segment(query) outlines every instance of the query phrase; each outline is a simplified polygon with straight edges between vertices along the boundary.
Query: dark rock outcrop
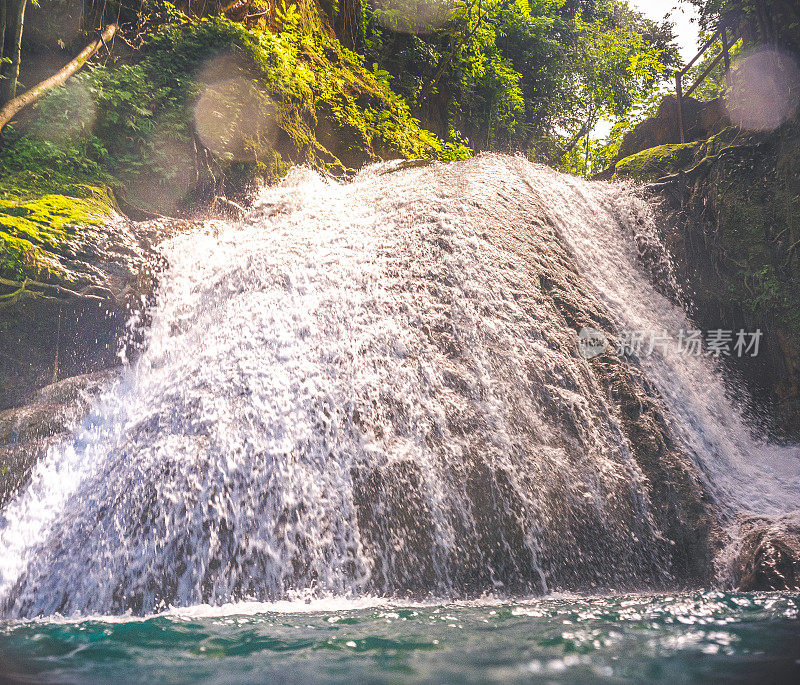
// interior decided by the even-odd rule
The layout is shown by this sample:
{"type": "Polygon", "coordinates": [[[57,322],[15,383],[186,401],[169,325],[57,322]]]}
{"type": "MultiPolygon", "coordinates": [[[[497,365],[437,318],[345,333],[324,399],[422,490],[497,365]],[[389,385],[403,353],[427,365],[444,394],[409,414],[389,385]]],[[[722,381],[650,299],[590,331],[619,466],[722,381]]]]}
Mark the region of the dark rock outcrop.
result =
{"type": "Polygon", "coordinates": [[[134,350],[142,328],[130,328],[127,324],[136,312],[143,312],[152,298],[158,271],[164,265],[156,245],[174,233],[192,228],[193,222],[165,219],[136,223],[118,217],[95,225],[69,227],[56,249],[41,250],[38,257],[48,264],[44,277],[42,282],[27,277],[17,284],[7,279],[0,288],[22,290],[0,302],[0,507],[29,479],[32,468],[51,445],[68,436],[87,411],[92,397],[118,372],[121,346],[126,342],[134,350]]]}
{"type": "Polygon", "coordinates": [[[119,373],[115,368],[90,374],[65,379],[41,389],[31,399],[30,403],[21,407],[0,411],[0,508],[27,481],[36,462],[45,455],[50,446],[67,437],[89,408],[90,401],[112,379],[119,373]]]}
{"type": "MultiPolygon", "coordinates": [[[[625,134],[616,161],[647,149],[663,145],[681,143],[677,111],[677,99],[674,94],[663,97],[655,116],[647,119],[625,134]]],[[[730,122],[721,97],[704,103],[689,96],[682,99],[682,110],[684,125],[685,142],[703,140],[729,126],[730,122]]]]}
{"type": "Polygon", "coordinates": [[[800,590],[800,511],[777,519],[770,519],[755,517],[747,519],[741,523],[741,546],[734,562],[734,576],[738,583],[738,588],[743,591],[765,591],[774,590],[795,591],[800,590]]]}
{"type": "MultiPolygon", "coordinates": [[[[731,126],[704,140],[679,144],[665,125],[669,117],[640,126],[635,135],[628,142],[627,152],[636,152],[615,163],[615,178],[649,182],[651,191],[662,198],[664,210],[663,233],[686,297],[688,309],[697,326],[705,330],[762,331],[758,356],[729,357],[723,361],[733,379],[744,381],[752,420],[780,438],[797,439],[800,434],[800,203],[800,121],[794,118],[773,132],[751,133],[731,126]]],[[[742,520],[732,556],[726,555],[734,586],[743,591],[800,590],[800,512],[776,518],[752,517],[742,520]]]]}
{"type": "Polygon", "coordinates": [[[700,329],[763,331],[758,356],[727,359],[730,371],[744,380],[755,399],[754,411],[777,435],[794,438],[800,435],[800,211],[800,122],[795,118],[773,132],[753,133],[730,127],[703,142],[656,147],[617,162],[617,176],[657,182],[649,187],[665,201],[664,235],[687,296],[690,312],[700,329]]]}
{"type": "Polygon", "coordinates": [[[57,249],[46,249],[41,252],[49,267],[45,274],[40,270],[15,282],[6,279],[0,287],[0,294],[17,292],[0,303],[0,410],[19,406],[31,401],[38,389],[64,378],[91,373],[118,365],[121,344],[132,335],[126,325],[133,313],[144,308],[152,294],[156,275],[162,265],[156,245],[160,241],[177,231],[191,229],[192,222],[165,219],[136,224],[118,216],[113,220],[96,225],[71,228],[57,249]]]}

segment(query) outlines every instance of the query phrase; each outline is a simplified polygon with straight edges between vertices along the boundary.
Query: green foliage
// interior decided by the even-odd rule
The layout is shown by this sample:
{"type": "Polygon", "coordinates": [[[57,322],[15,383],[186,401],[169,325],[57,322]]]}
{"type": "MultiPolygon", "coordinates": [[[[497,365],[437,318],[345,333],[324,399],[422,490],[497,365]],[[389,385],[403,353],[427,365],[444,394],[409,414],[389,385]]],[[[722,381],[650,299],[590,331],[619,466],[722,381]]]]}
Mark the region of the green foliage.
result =
{"type": "Polygon", "coordinates": [[[669,27],[655,24],[629,8],[624,0],[589,0],[575,4],[549,0],[457,0],[450,5],[452,9],[442,26],[442,16],[433,16],[430,33],[418,29],[414,36],[401,31],[420,4],[411,0],[395,0],[368,14],[366,25],[366,55],[393,75],[393,84],[440,135],[451,129],[459,130],[476,149],[525,150],[537,158],[574,167],[578,156],[575,144],[602,118],[623,118],[656,87],[677,57],[669,27]]]}
{"type": "Polygon", "coordinates": [[[295,4],[287,4],[283,0],[280,6],[276,6],[276,19],[282,27],[282,33],[295,34],[299,34],[301,26],[301,18],[298,12],[295,4]]]}
{"type": "Polygon", "coordinates": [[[674,93],[674,85],[670,82],[663,82],[654,87],[642,98],[635,102],[624,115],[617,117],[608,134],[604,139],[594,142],[589,161],[579,173],[588,173],[609,168],[617,159],[625,134],[645,119],[656,116],[661,101],[667,95],[674,93]]]}
{"type": "Polygon", "coordinates": [[[15,193],[23,189],[35,186],[46,190],[62,187],[77,180],[108,182],[112,178],[104,170],[98,160],[103,160],[108,155],[98,138],[92,136],[82,141],[67,140],[57,141],[43,139],[29,135],[20,135],[10,126],[4,133],[6,138],[6,146],[0,150],[0,167],[3,171],[0,177],[0,192],[13,188],[15,193]]]}
{"type": "Polygon", "coordinates": [[[149,4],[148,27],[135,61],[112,61],[85,69],[27,111],[19,125],[6,128],[4,146],[0,151],[0,276],[19,282],[27,278],[68,282],[72,276],[59,266],[93,225],[108,220],[116,204],[111,188],[128,206],[166,213],[184,212],[220,193],[243,192],[257,180],[276,182],[292,163],[305,162],[335,173],[384,157],[460,159],[472,153],[454,131],[444,142],[422,128],[403,100],[391,90],[388,74],[378,67],[366,68],[362,57],[346,50],[305,12],[302,19],[293,4],[280,8],[280,32],[250,30],[221,16],[193,20],[163,1],[149,4]],[[206,103],[212,117],[222,117],[222,126],[204,138],[199,112],[206,103]]]}
{"type": "Polygon", "coordinates": [[[115,204],[109,190],[101,184],[111,181],[110,176],[94,158],[104,158],[105,153],[97,138],[91,136],[83,141],[63,141],[59,144],[32,136],[21,136],[12,129],[6,132],[7,145],[0,152],[0,246],[0,277],[16,280],[27,278],[47,280],[59,273],[57,262],[51,256],[53,252],[70,251],[71,239],[80,228],[108,218],[115,204]]]}
{"type": "Polygon", "coordinates": [[[302,19],[295,5],[283,4],[277,12],[279,32],[252,30],[223,17],[189,18],[164,1],[148,4],[148,23],[135,63],[116,62],[88,68],[51,93],[31,110],[26,126],[8,136],[3,175],[30,171],[38,184],[52,174],[112,185],[126,205],[167,213],[181,213],[218,194],[241,194],[257,180],[278,181],[292,163],[305,162],[334,173],[384,157],[457,158],[469,153],[456,137],[445,143],[422,128],[403,100],[391,91],[386,71],[365,68],[363,57],[347,51],[319,25],[314,25],[307,10],[302,19]],[[203,123],[211,124],[220,121],[203,135],[203,123]]]}
{"type": "MultiPolygon", "coordinates": [[[[346,162],[361,163],[375,159],[380,153],[412,157],[434,157],[443,145],[432,135],[421,129],[418,121],[412,117],[405,103],[392,92],[385,79],[366,69],[361,57],[348,51],[323,31],[300,33],[296,10],[290,5],[280,12],[283,29],[280,33],[249,31],[239,24],[218,17],[192,22],[171,22],[149,38],[146,47],[153,76],[168,75],[161,85],[167,89],[178,74],[197,75],[198,68],[225,53],[242,59],[241,70],[275,102],[278,125],[292,141],[291,149],[284,151],[291,161],[307,161],[333,171],[344,169],[346,162]],[[315,134],[323,117],[326,123],[323,143],[315,134]]],[[[182,90],[196,93],[201,85],[187,76],[190,82],[182,85],[182,90]]]]}
{"type": "Polygon", "coordinates": [[[577,40],[576,71],[579,78],[575,95],[576,117],[593,123],[603,117],[622,116],[634,105],[637,99],[645,95],[649,86],[658,81],[665,71],[660,48],[648,46],[642,36],[634,31],[635,23],[587,21],[579,14],[573,19],[577,40]]]}
{"type": "Polygon", "coordinates": [[[577,5],[556,0],[457,0],[439,3],[402,0],[378,9],[361,2],[364,56],[345,49],[322,23],[315,2],[279,3],[269,17],[273,31],[249,29],[222,16],[191,18],[166,1],[152,0],[146,5],[139,49],[131,60],[114,60],[86,69],[36,104],[17,131],[9,131],[0,186],[11,178],[24,189],[79,182],[113,187],[123,206],[180,214],[221,195],[243,194],[255,181],[276,182],[291,164],[304,162],[336,174],[381,158],[464,159],[475,149],[520,150],[575,171],[586,171],[603,148],[581,137],[602,117],[617,117],[623,122],[658,81],[671,56],[669,31],[643,19],[622,0],[584,0],[577,5]],[[429,124],[438,135],[422,129],[420,119],[429,124]]]}
{"type": "Polygon", "coordinates": [[[754,42],[776,44],[796,54],[800,54],[800,6],[791,0],[690,0],[699,10],[702,29],[712,33],[722,22],[736,29],[744,22],[749,39],[754,42]]]}
{"type": "Polygon", "coordinates": [[[442,28],[443,16],[431,16],[432,26],[441,28],[429,34],[412,35],[391,30],[397,24],[401,29],[415,8],[405,11],[399,2],[392,5],[395,17],[387,20],[387,11],[377,12],[367,22],[367,53],[394,76],[393,84],[426,119],[434,120],[438,112],[446,113],[437,127],[442,136],[450,129],[458,130],[478,148],[509,148],[524,137],[532,119],[544,113],[544,107],[533,97],[542,80],[527,77],[536,62],[544,64],[557,58],[557,42],[546,35],[552,24],[550,17],[532,15],[527,2],[506,3],[499,0],[481,0],[481,2],[457,2],[442,28]],[[504,52],[502,45],[510,48],[504,52]]]}

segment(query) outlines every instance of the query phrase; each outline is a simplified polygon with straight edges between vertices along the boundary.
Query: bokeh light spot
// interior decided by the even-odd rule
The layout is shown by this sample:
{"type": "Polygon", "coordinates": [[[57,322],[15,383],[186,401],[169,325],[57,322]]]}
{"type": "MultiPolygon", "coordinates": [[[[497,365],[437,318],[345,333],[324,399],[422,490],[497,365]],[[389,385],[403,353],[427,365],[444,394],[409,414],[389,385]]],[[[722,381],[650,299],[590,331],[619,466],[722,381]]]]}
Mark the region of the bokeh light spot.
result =
{"type": "Polygon", "coordinates": [[[763,131],[773,130],[790,118],[797,109],[800,99],[800,68],[796,59],[790,55],[774,48],[763,48],[743,56],[736,60],[729,73],[730,86],[725,96],[725,104],[732,123],[744,129],[763,131]]]}
{"type": "Polygon", "coordinates": [[[277,130],[275,105],[266,93],[258,87],[252,78],[248,78],[242,71],[225,62],[208,65],[201,75],[201,80],[209,80],[196,104],[194,115],[196,132],[203,144],[217,157],[226,161],[256,161],[261,150],[272,147],[277,130]]]}
{"type": "Polygon", "coordinates": [[[39,105],[40,110],[44,115],[41,119],[35,118],[30,133],[35,137],[57,143],[77,142],[90,136],[96,122],[97,110],[93,96],[84,80],[75,78],[70,80],[59,90],[50,94],[39,105]]]}
{"type": "Polygon", "coordinates": [[[169,215],[180,214],[186,210],[188,195],[198,182],[199,176],[194,160],[193,148],[190,142],[178,140],[169,128],[157,123],[150,137],[150,143],[152,147],[152,162],[151,173],[140,173],[126,179],[123,199],[126,204],[136,209],[143,209],[169,215]]]}
{"type": "Polygon", "coordinates": [[[384,27],[400,33],[421,34],[431,33],[443,27],[450,20],[456,3],[452,0],[374,0],[374,14],[377,21],[384,27]]]}

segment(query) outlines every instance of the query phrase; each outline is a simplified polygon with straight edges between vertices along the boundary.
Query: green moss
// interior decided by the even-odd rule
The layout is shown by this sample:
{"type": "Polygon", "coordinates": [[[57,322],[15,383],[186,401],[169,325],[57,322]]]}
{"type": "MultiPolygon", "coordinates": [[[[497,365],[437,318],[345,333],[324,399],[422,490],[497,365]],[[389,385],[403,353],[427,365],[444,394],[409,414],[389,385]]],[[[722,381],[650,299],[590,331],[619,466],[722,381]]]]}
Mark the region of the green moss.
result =
{"type": "Polygon", "coordinates": [[[697,153],[702,144],[697,142],[692,142],[681,144],[666,144],[645,150],[620,160],[616,165],[614,179],[628,178],[640,181],[653,181],[689,168],[696,162],[697,153]]]}
{"type": "Polygon", "coordinates": [[[0,277],[18,281],[23,280],[27,277],[38,276],[38,265],[44,262],[42,250],[35,247],[28,241],[16,238],[0,230],[0,277]]]}
{"type": "MultiPolygon", "coordinates": [[[[71,197],[59,194],[47,194],[37,199],[0,199],[0,277],[12,280],[58,278],[69,281],[68,275],[60,269],[57,257],[74,254],[76,241],[87,226],[98,226],[110,218],[114,199],[103,189],[90,186],[80,186],[80,197],[71,197]]],[[[25,198],[36,193],[28,189],[18,189],[18,196],[25,198]]]]}
{"type": "Polygon", "coordinates": [[[90,197],[83,199],[53,194],[48,194],[37,200],[22,202],[0,200],[0,225],[3,231],[46,247],[57,248],[62,240],[69,237],[70,232],[77,226],[89,224],[99,225],[110,216],[110,206],[96,198],[107,197],[96,187],[90,197]]]}
{"type": "Polygon", "coordinates": [[[745,310],[765,320],[770,319],[782,328],[800,336],[800,215],[800,123],[793,120],[772,134],[726,134],[727,139],[716,136],[705,143],[705,153],[715,156],[707,176],[701,179],[692,201],[695,212],[712,211],[717,229],[715,236],[732,300],[745,310]]]}
{"type": "Polygon", "coordinates": [[[86,226],[94,226],[108,219],[116,205],[113,194],[105,184],[111,178],[85,154],[87,150],[68,145],[60,147],[47,141],[21,136],[10,127],[5,131],[7,144],[0,153],[0,277],[16,281],[27,279],[71,282],[72,276],[60,265],[60,258],[74,252],[86,226]]]}

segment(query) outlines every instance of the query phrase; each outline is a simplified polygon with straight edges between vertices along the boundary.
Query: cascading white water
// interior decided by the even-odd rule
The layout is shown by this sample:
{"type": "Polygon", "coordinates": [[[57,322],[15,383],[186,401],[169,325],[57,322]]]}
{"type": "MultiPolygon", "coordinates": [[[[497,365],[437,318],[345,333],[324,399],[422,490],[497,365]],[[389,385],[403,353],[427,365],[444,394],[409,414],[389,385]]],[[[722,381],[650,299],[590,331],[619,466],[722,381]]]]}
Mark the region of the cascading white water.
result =
{"type": "MultiPolygon", "coordinates": [[[[655,244],[663,254],[652,208],[633,192],[602,183],[593,184],[562,177],[563,183],[551,185],[552,215],[573,249],[580,272],[591,281],[597,294],[621,330],[665,333],[673,338],[666,353],[657,346],[652,353],[639,355],[639,361],[666,401],[670,428],[695,457],[719,503],[731,513],[744,512],[776,516],[800,508],[800,448],[771,445],[748,428],[740,410],[747,400],[742,388],[733,388],[729,392],[711,356],[682,355],[677,348],[676,333],[693,328],[682,308],[656,291],[647,272],[636,263],[642,242],[655,244]],[[598,227],[596,219],[607,208],[618,215],[620,224],[598,227]],[[575,203],[576,195],[584,201],[575,203]]],[[[539,178],[539,192],[546,192],[539,178]]]]}
{"type": "MultiPolygon", "coordinates": [[[[662,587],[671,583],[670,542],[653,511],[647,475],[634,457],[620,417],[589,363],[578,355],[576,336],[547,283],[563,279],[563,291],[586,293],[585,307],[619,329],[688,328],[683,312],[655,291],[638,261],[636,237],[653,239],[651,211],[632,189],[572,179],[518,158],[484,155],[469,162],[392,171],[391,165],[371,166],[346,185],[328,181],[308,170],[294,169],[281,186],[265,190],[242,223],[209,222],[204,232],[178,236],[163,247],[170,268],[163,274],[145,350],[104,395],[69,444],[53,450],[37,467],[31,483],[4,509],[0,532],[0,597],[9,615],[136,611],[247,599],[280,599],[303,593],[322,595],[394,594],[472,596],[485,592],[526,593],[563,589],[662,587]]],[[[709,360],[657,354],[640,363],[663,397],[673,439],[692,455],[722,509],[777,514],[800,507],[800,469],[796,450],[766,446],[751,437],[709,360]]]]}

